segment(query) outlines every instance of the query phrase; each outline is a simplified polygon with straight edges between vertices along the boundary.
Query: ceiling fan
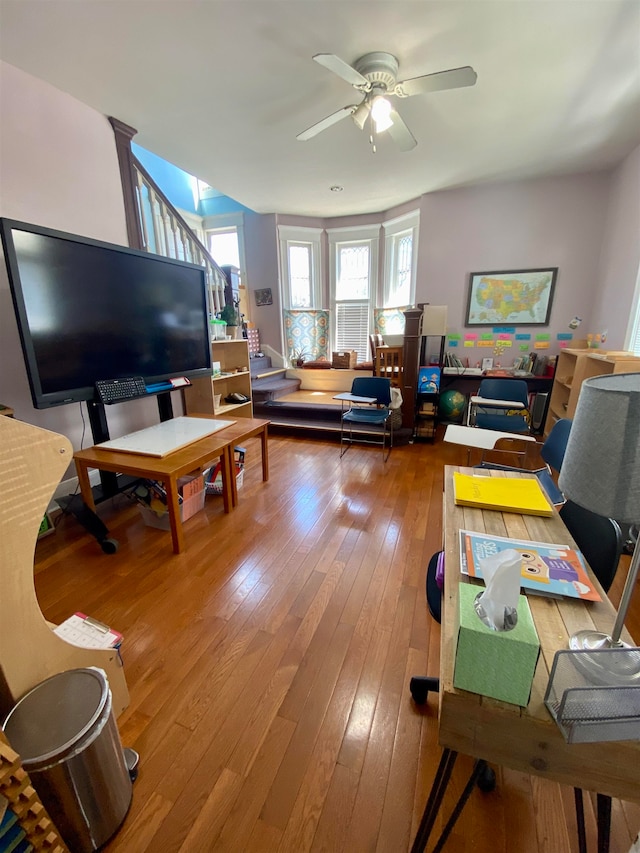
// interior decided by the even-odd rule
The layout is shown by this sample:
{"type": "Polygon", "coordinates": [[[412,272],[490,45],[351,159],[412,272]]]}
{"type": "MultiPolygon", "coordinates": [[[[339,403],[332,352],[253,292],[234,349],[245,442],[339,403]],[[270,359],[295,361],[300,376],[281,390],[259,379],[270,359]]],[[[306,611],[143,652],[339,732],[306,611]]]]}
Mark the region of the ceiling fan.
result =
{"type": "Polygon", "coordinates": [[[386,131],[402,151],[409,151],[417,145],[417,141],[399,114],[388,99],[393,96],[401,98],[448,89],[473,86],[477,78],[476,72],[469,66],[434,73],[397,82],[398,60],[388,52],[373,52],[364,55],[351,66],[335,54],[318,54],[313,56],[313,60],[339,76],[365,96],[360,103],[348,105],[321,120],[297,135],[297,139],[305,142],[349,115],[359,129],[363,129],[367,118],[371,117],[371,143],[375,152],[375,134],[386,131]]]}

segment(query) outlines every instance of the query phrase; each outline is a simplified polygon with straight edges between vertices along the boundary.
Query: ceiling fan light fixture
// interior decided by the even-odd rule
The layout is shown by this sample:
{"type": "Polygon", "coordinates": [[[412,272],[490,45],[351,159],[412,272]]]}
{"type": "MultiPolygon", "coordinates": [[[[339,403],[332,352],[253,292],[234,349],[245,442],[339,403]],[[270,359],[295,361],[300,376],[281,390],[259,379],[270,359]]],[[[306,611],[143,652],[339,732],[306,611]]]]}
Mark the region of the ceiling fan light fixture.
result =
{"type": "Polygon", "coordinates": [[[352,115],[353,121],[360,130],[363,130],[367,118],[371,110],[371,104],[366,99],[357,106],[352,115]]]}
{"type": "Polygon", "coordinates": [[[385,97],[377,96],[373,101],[371,111],[371,115],[376,127],[376,131],[379,133],[383,132],[391,127],[393,123],[391,116],[392,108],[391,104],[385,97]]]}

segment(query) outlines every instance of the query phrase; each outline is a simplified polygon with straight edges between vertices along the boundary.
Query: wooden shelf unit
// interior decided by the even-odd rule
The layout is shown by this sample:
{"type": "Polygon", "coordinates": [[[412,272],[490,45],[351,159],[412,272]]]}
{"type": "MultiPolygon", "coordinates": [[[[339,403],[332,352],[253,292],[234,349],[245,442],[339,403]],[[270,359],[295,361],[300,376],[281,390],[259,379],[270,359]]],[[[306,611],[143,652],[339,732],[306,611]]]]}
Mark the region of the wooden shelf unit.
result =
{"type": "Polygon", "coordinates": [[[196,378],[191,385],[184,389],[184,402],[187,415],[197,413],[214,415],[224,417],[230,415],[234,417],[253,417],[250,366],[248,342],[245,338],[225,341],[218,340],[211,343],[212,361],[220,364],[221,375],[196,378]],[[225,398],[233,393],[241,393],[250,399],[247,403],[233,404],[225,402],[225,398]],[[217,406],[215,398],[220,395],[220,401],[217,406]]]}
{"type": "Polygon", "coordinates": [[[548,435],[554,423],[561,418],[573,418],[575,413],[582,383],[589,378],[602,375],[635,372],[640,372],[640,358],[628,352],[596,350],[592,349],[568,349],[561,350],[557,361],[553,386],[543,435],[548,435]]]}

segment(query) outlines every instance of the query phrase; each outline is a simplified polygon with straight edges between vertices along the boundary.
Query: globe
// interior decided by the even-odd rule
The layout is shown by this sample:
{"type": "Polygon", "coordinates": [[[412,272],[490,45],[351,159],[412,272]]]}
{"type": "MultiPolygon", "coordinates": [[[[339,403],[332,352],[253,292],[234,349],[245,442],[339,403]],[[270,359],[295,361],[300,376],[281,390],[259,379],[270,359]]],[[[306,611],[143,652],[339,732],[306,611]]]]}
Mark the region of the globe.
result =
{"type": "Polygon", "coordinates": [[[442,419],[455,422],[461,421],[463,416],[466,404],[466,396],[456,390],[448,390],[441,394],[439,400],[439,414],[442,419]]]}

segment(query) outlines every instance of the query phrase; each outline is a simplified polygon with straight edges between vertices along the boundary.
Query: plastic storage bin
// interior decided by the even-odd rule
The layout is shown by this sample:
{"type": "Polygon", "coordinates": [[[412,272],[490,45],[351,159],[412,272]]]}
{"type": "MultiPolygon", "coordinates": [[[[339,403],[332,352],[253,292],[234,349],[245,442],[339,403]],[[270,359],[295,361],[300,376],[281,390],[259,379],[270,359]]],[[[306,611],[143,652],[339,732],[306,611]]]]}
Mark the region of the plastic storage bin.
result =
{"type": "Polygon", "coordinates": [[[100,669],[91,667],[58,673],[35,687],[19,700],[5,720],[3,727],[10,744],[21,756],[22,764],[61,835],[74,853],[89,853],[101,847],[117,831],[127,814],[132,799],[132,785],[112,708],[111,694],[105,673],[100,669]]]}
{"type": "MultiPolygon", "coordinates": [[[[204,482],[206,494],[219,495],[223,495],[223,488],[221,464],[217,463],[216,465],[204,472],[204,482]]],[[[246,451],[244,447],[234,447],[234,463],[236,478],[236,488],[240,489],[243,484],[245,459],[246,451]]]]}
{"type": "MultiPolygon", "coordinates": [[[[187,520],[203,509],[205,496],[204,479],[202,474],[184,476],[178,479],[178,490],[183,499],[180,505],[180,515],[183,522],[187,520]]],[[[139,503],[139,507],[145,523],[149,526],[164,530],[170,530],[169,512],[167,508],[160,514],[143,502],[139,503]]]]}
{"type": "MultiPolygon", "coordinates": [[[[183,522],[189,519],[204,507],[205,489],[203,487],[198,494],[185,498],[180,506],[180,515],[183,522]]],[[[170,527],[169,514],[168,509],[159,515],[148,507],[139,504],[139,508],[145,523],[149,526],[168,531],[170,527]]]]}

